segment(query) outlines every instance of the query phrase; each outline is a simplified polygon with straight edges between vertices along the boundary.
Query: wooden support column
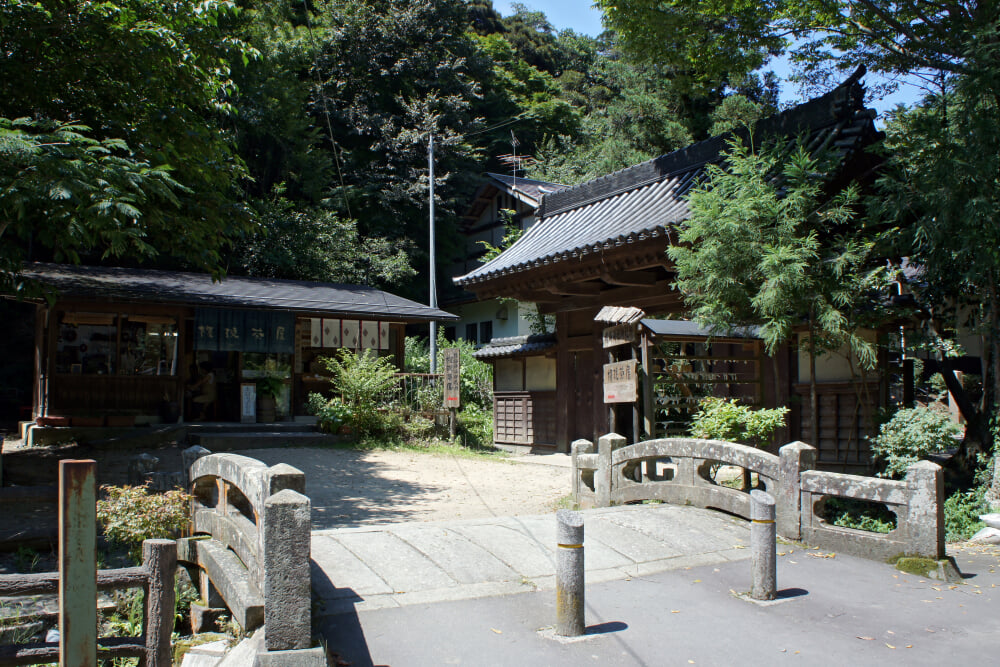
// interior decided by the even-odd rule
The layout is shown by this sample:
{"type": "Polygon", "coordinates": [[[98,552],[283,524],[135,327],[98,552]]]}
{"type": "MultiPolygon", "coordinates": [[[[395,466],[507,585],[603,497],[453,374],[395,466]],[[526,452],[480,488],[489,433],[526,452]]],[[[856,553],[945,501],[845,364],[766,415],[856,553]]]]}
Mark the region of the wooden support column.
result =
{"type": "Polygon", "coordinates": [[[603,389],[603,366],[607,358],[602,342],[603,323],[593,321],[594,314],[588,314],[592,322],[593,365],[592,374],[593,378],[592,387],[592,397],[594,409],[594,432],[592,440],[596,442],[602,436],[612,431],[609,420],[609,412],[603,400],[604,396],[603,389]]]}
{"type": "Polygon", "coordinates": [[[46,325],[49,309],[41,305],[36,306],[35,325],[34,375],[32,401],[32,420],[42,414],[43,396],[43,379],[46,375],[46,353],[45,339],[46,325]]]}
{"type": "Polygon", "coordinates": [[[569,452],[570,441],[569,426],[575,418],[575,402],[570,398],[574,392],[574,379],[573,356],[569,350],[569,317],[567,313],[558,313],[556,317],[556,335],[557,341],[556,358],[556,449],[561,452],[569,452]]]}

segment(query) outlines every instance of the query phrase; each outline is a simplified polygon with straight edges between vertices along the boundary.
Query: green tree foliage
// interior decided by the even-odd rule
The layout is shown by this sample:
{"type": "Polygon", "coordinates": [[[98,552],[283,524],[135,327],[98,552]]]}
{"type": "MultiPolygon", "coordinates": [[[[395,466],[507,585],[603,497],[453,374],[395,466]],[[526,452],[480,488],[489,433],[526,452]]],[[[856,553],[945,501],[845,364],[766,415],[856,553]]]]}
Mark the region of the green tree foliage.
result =
{"type": "Polygon", "coordinates": [[[164,3],[153,0],[34,2],[11,0],[0,5],[0,131],[4,164],[0,173],[0,214],[5,218],[2,252],[7,280],[32,246],[35,258],[77,261],[83,256],[126,257],[174,256],[187,265],[219,272],[221,251],[245,223],[235,187],[244,170],[221,121],[231,110],[225,99],[233,90],[229,63],[254,54],[228,31],[238,11],[234,3],[221,1],[164,3]]]}
{"type": "Polygon", "coordinates": [[[883,468],[880,476],[892,478],[900,478],[904,476],[908,467],[930,454],[941,453],[957,446],[962,433],[962,428],[952,420],[946,411],[922,407],[898,410],[889,421],[881,426],[879,434],[872,442],[871,449],[874,458],[883,468]]]}
{"type": "Polygon", "coordinates": [[[944,379],[970,425],[970,434],[984,444],[991,441],[988,419],[1000,395],[1000,227],[1000,132],[996,120],[1000,111],[1000,96],[981,93],[973,78],[961,78],[946,95],[930,96],[912,110],[898,110],[887,123],[886,166],[869,205],[876,219],[894,224],[896,252],[920,268],[921,276],[912,286],[924,310],[934,316],[926,322],[933,340],[956,324],[952,319],[957,305],[966,307],[971,316],[967,322],[956,323],[973,326],[986,337],[984,399],[975,403],[951,369],[949,356],[943,349],[940,354],[944,379]]]}
{"type": "Polygon", "coordinates": [[[531,170],[532,177],[573,185],[685,147],[698,139],[723,132],[777,112],[777,83],[773,75],[748,75],[711,89],[694,91],[684,88],[668,68],[655,63],[635,63],[624,58],[614,42],[584,38],[571,33],[559,33],[559,41],[566,43],[565,50],[578,53],[579,70],[567,69],[558,78],[563,97],[582,109],[584,114],[579,133],[572,135],[549,135],[535,153],[541,162],[531,170]]]}
{"type": "Polygon", "coordinates": [[[370,285],[381,287],[395,285],[414,273],[405,251],[385,238],[363,237],[359,234],[356,221],[340,219],[334,212],[283,199],[257,203],[255,213],[261,224],[257,231],[247,236],[239,246],[238,261],[242,271],[255,276],[370,285]]]}
{"type": "MultiPolygon", "coordinates": [[[[820,159],[809,154],[800,144],[790,150],[779,146],[753,152],[742,140],[733,139],[723,165],[708,165],[705,179],[689,194],[690,217],[679,230],[678,243],[667,250],[677,269],[677,286],[694,318],[707,326],[724,330],[737,326],[758,325],[768,354],[772,356],[779,345],[790,340],[796,327],[807,326],[809,335],[803,341],[810,351],[811,410],[816,415],[815,358],[818,353],[848,348],[865,369],[875,368],[876,349],[859,331],[880,314],[873,296],[880,287],[884,271],[872,267],[874,240],[857,234],[854,218],[859,195],[852,185],[830,197],[825,191],[827,176],[820,159]]],[[[813,440],[819,439],[814,427],[813,440]]]]}
{"type": "Polygon", "coordinates": [[[850,234],[859,192],[852,186],[828,198],[824,191],[826,177],[819,160],[799,145],[790,152],[779,146],[754,152],[740,140],[732,140],[723,165],[708,165],[705,179],[688,196],[690,215],[679,231],[678,242],[667,251],[678,271],[677,286],[696,319],[707,325],[724,329],[734,326],[758,325],[769,354],[789,338],[805,316],[816,331],[816,349],[836,349],[848,343],[865,364],[873,366],[876,353],[869,342],[856,335],[858,305],[869,296],[877,273],[866,271],[874,241],[856,239],[850,234]]]}
{"type": "Polygon", "coordinates": [[[775,432],[784,426],[788,408],[760,409],[755,410],[739,403],[737,399],[726,399],[715,397],[705,397],[699,404],[699,411],[694,415],[690,429],[692,437],[704,439],[714,439],[741,443],[757,447],[768,446],[775,432]]]}
{"type": "Polygon", "coordinates": [[[994,49],[1000,8],[996,3],[965,0],[942,3],[925,0],[782,0],[764,3],[735,0],[704,2],[697,0],[598,0],[608,25],[618,32],[628,52],[650,61],[669,63],[696,85],[713,85],[733,73],[757,70],[773,56],[788,52],[800,67],[800,75],[807,83],[829,89],[829,76],[840,76],[864,63],[870,70],[895,75],[909,73],[934,73],[967,74],[991,67],[985,48],[994,49]]]}

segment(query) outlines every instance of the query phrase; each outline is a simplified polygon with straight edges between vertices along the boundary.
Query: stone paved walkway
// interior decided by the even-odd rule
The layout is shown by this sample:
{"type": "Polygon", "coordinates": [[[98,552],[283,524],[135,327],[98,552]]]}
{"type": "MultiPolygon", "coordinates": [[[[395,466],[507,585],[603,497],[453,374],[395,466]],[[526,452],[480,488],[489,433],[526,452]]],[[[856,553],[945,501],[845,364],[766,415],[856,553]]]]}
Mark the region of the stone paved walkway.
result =
{"type": "MultiPolygon", "coordinates": [[[[313,588],[321,616],[451,600],[466,599],[555,588],[555,514],[389,525],[314,531],[312,536],[313,588]]],[[[656,572],[750,558],[748,523],[718,512],[663,504],[585,510],[585,558],[588,583],[626,579],[656,572]]]]}

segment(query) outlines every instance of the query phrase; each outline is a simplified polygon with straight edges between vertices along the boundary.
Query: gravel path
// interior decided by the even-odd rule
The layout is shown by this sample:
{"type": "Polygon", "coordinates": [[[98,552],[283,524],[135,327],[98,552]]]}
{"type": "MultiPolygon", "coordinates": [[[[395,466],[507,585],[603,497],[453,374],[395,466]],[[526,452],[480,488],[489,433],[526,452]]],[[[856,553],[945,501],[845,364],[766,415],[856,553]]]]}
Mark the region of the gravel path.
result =
{"type": "Polygon", "coordinates": [[[362,451],[346,449],[311,448],[248,449],[236,452],[271,464],[286,463],[302,470],[306,474],[307,494],[311,498],[313,525],[315,530],[406,521],[434,521],[454,519],[540,514],[552,511],[557,501],[570,493],[570,470],[566,467],[498,459],[470,458],[405,450],[362,451]]]}

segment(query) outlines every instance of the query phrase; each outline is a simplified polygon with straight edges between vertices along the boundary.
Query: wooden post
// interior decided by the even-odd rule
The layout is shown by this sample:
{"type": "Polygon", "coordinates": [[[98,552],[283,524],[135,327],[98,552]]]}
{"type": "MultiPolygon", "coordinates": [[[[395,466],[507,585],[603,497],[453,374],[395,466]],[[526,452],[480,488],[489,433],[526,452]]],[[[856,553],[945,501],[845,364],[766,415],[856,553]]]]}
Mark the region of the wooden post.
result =
{"type": "Polygon", "coordinates": [[[652,366],[651,362],[650,341],[647,333],[644,329],[642,336],[641,351],[642,379],[643,407],[644,429],[646,438],[651,439],[655,438],[655,417],[653,401],[652,374],[651,375],[652,366]]]}
{"type": "Polygon", "coordinates": [[[569,320],[567,313],[558,313],[556,317],[556,335],[557,339],[556,358],[556,409],[556,445],[558,452],[570,452],[570,424],[575,417],[572,413],[575,409],[571,401],[572,384],[575,380],[572,356],[568,348],[569,320]]]}
{"type": "Polygon", "coordinates": [[[177,566],[177,545],[175,541],[162,539],[150,539],[143,542],[143,567],[147,570],[148,581],[145,592],[145,611],[143,620],[146,651],[145,667],[170,667],[172,663],[171,638],[174,625],[174,613],[175,599],[174,582],[177,566]]]}
{"type": "MultiPolygon", "coordinates": [[[[632,404],[632,421],[633,443],[637,443],[642,440],[640,428],[640,409],[639,398],[637,395],[636,400],[632,404]]],[[[636,342],[633,339],[633,342],[630,346],[631,354],[631,358],[635,361],[639,359],[638,351],[636,342]]]]}
{"type": "Polygon", "coordinates": [[[60,632],[59,661],[61,667],[97,667],[97,599],[95,542],[96,538],[96,460],[62,460],[59,464],[59,626],[60,632]]]}

